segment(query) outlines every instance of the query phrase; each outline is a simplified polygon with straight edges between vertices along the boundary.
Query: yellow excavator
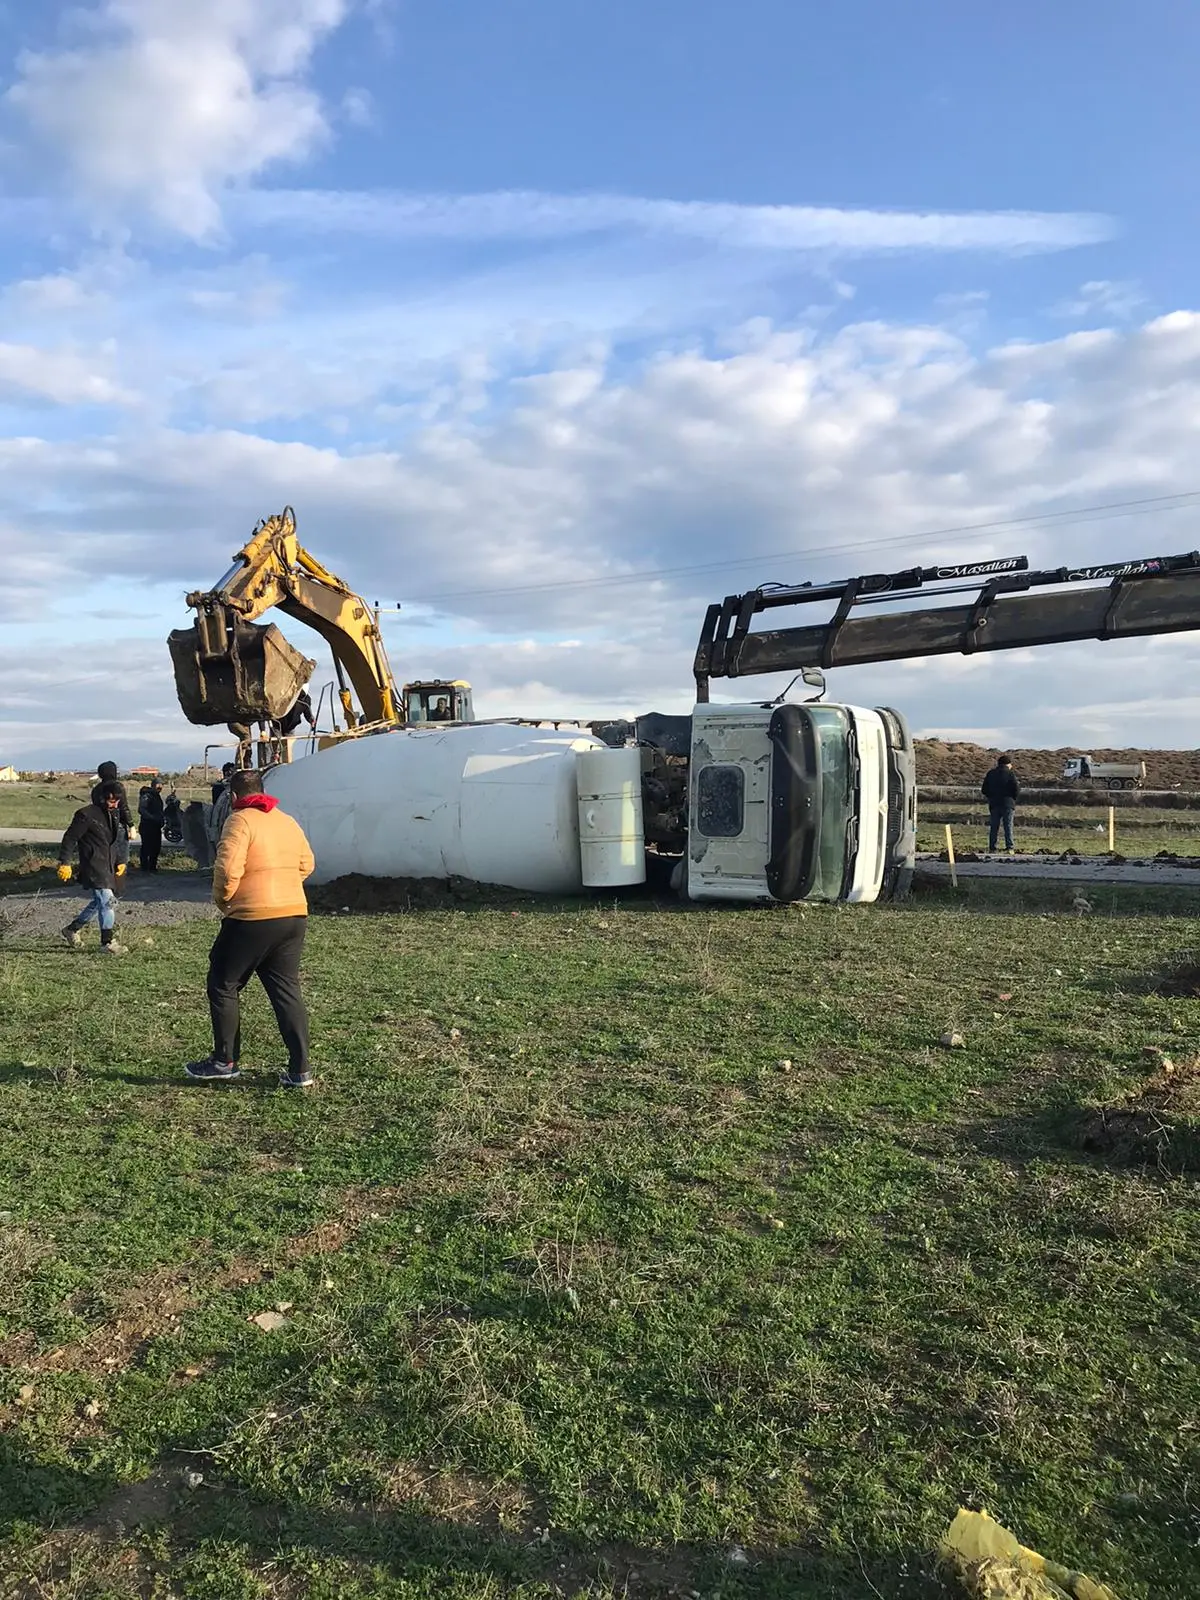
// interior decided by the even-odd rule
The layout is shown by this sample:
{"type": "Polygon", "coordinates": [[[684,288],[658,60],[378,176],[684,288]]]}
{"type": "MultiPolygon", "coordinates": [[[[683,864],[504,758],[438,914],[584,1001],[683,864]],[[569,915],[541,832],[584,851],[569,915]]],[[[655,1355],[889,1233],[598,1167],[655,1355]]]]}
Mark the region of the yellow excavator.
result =
{"type": "Polygon", "coordinates": [[[294,511],[289,507],[261,521],[215,589],[190,593],[186,603],[197,613],[193,625],[171,632],[168,641],[180,705],[189,720],[199,725],[227,725],[240,737],[247,737],[250,724],[280,721],[291,708],[317,665],[293,647],[274,624],[258,625],[255,620],[274,607],[317,631],[330,644],[345,724],[332,737],[352,737],[371,728],[430,722],[473,722],[471,685],[461,680],[424,680],[396,688],[375,610],[298,544],[294,511]]]}

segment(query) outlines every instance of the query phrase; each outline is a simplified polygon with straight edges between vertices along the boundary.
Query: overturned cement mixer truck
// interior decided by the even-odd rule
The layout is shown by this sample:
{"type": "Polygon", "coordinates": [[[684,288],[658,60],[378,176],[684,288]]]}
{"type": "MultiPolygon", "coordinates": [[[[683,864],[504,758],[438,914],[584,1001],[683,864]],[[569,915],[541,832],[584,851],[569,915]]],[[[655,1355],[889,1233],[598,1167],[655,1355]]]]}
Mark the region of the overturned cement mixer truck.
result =
{"type": "Polygon", "coordinates": [[[836,666],[1183,631],[1200,626],[1200,552],[1093,567],[1030,571],[1025,557],[915,568],[824,584],[757,588],[709,607],[695,656],[696,702],[691,714],[553,726],[517,719],[485,723],[369,729],[268,774],[265,785],[303,825],[315,849],[318,883],[352,873],[379,877],[463,879],[556,894],[641,884],[653,866],[690,898],[751,902],[901,898],[911,883],[916,841],[916,772],[910,732],[900,712],[821,702],[825,671],[836,666]],[[818,698],[741,704],[711,704],[710,680],[794,670],[818,698]],[[833,618],[814,626],[755,631],[752,621],[767,610],[834,601],[833,618]],[[872,609],[919,596],[935,603],[901,612],[872,609]]]}

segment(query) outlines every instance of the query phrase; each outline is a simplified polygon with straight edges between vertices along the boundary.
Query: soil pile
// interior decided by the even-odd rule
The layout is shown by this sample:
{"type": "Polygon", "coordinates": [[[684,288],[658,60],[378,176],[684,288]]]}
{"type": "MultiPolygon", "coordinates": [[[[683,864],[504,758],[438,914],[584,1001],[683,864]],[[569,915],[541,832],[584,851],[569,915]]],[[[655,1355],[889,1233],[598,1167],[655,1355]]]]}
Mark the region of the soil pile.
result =
{"type": "MultiPolygon", "coordinates": [[[[1146,760],[1148,789],[1200,789],[1200,751],[1183,751],[1087,748],[1080,746],[1054,749],[1009,749],[1015,772],[1026,787],[1058,784],[1066,759],[1086,753],[1098,760],[1129,763],[1146,760]]],[[[922,785],[977,785],[1000,751],[970,743],[952,743],[936,739],[915,740],[918,782],[922,785]]]]}
{"type": "Polygon", "coordinates": [[[1078,1126],[1078,1142],[1084,1150],[1109,1155],[1124,1165],[1152,1165],[1162,1171],[1178,1173],[1200,1171],[1200,1059],[1175,1063],[1163,1056],[1155,1072],[1123,1099],[1087,1110],[1078,1126]]]}

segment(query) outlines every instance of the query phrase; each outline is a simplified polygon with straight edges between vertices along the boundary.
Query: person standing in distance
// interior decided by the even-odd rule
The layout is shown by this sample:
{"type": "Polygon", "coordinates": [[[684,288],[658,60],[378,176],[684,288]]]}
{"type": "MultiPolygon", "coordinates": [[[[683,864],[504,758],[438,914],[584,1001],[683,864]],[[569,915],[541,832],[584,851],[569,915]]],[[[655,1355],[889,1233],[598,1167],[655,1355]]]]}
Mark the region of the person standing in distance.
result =
{"type": "Polygon", "coordinates": [[[63,940],[73,948],[82,948],[82,928],[95,917],[99,923],[101,952],[112,956],[125,955],[125,948],[115,939],[116,885],[127,869],[121,859],[122,832],[119,817],[123,794],[121,784],[107,780],[96,786],[92,803],[77,810],[60,844],[58,878],[68,884],[73,876],[69,857],[77,851],[79,883],[90,892],[91,898],[80,913],[62,929],[63,940]]]}
{"type": "Polygon", "coordinates": [[[986,774],[981,784],[981,793],[987,800],[989,808],[989,851],[996,851],[999,832],[1003,826],[1006,852],[1013,852],[1013,819],[1015,804],[1020,794],[1020,786],[1012,767],[1011,759],[1006,753],[999,756],[995,765],[986,774]]]}
{"type": "Polygon", "coordinates": [[[231,786],[233,777],[238,769],[233,763],[226,763],[222,770],[222,781],[219,785],[213,784],[213,802],[209,811],[206,825],[211,854],[215,856],[223,829],[231,814],[232,804],[232,795],[231,786]]]}
{"type": "Polygon", "coordinates": [[[254,771],[237,771],[229,781],[233,808],[222,832],[214,866],[213,899],[224,919],[211,951],[207,987],[213,1031],[213,1050],[209,1057],[186,1065],[187,1076],[200,1081],[227,1081],[240,1076],[240,993],[255,974],[270,998],[289,1061],[279,1080],[282,1087],[305,1089],[314,1082],[309,1063],[308,1017],[300,987],[300,966],[307,925],[307,902],[303,884],[315,867],[313,852],[298,822],[279,809],[277,800],[263,792],[261,775],[254,771]]]}
{"type": "Polygon", "coordinates": [[[140,840],[139,865],[142,872],[157,872],[162,843],[165,808],[161,781],[154,776],[139,802],[139,832],[140,840]]]}

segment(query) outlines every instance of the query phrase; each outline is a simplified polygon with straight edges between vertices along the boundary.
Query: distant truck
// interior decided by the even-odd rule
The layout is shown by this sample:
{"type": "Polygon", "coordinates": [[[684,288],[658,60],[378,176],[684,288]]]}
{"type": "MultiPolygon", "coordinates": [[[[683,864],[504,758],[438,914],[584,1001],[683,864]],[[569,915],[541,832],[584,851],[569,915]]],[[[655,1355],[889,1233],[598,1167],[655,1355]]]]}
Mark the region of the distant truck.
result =
{"type": "Polygon", "coordinates": [[[1146,779],[1146,766],[1144,760],[1133,763],[1124,763],[1097,761],[1089,754],[1067,758],[1061,775],[1064,780],[1096,783],[1112,789],[1135,789],[1143,786],[1146,779]]]}

